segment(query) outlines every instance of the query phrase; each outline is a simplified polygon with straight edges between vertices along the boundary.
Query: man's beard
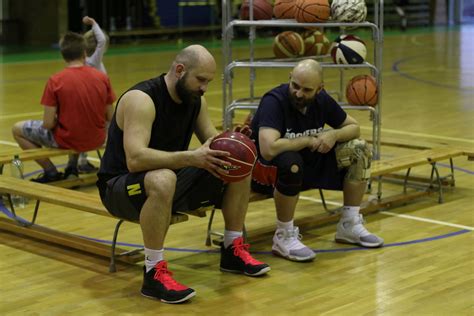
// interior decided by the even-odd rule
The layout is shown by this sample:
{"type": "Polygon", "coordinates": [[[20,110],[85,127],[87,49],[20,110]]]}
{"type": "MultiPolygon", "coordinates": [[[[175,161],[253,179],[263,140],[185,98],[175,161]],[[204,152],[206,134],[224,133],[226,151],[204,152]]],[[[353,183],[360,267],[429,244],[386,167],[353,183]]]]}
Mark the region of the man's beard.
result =
{"type": "Polygon", "coordinates": [[[205,94],[201,91],[192,91],[186,87],[186,81],[187,75],[185,74],[182,78],[178,79],[175,86],[176,92],[180,100],[184,103],[189,104],[193,104],[198,102],[203,94],[205,94]]]}
{"type": "Polygon", "coordinates": [[[294,95],[291,93],[289,93],[289,96],[290,102],[296,109],[301,110],[305,109],[308,106],[312,103],[312,99],[298,98],[294,95]]]}

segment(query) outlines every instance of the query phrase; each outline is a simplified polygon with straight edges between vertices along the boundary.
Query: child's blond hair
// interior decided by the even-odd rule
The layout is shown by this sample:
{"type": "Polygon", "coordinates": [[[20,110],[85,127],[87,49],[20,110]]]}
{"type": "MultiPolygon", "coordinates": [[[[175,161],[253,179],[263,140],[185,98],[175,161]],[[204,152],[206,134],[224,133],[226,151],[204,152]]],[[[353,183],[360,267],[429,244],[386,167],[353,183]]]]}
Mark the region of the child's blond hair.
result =
{"type": "MultiPolygon", "coordinates": [[[[97,41],[93,32],[92,29],[88,31],[83,35],[86,41],[86,53],[88,57],[92,56],[92,55],[96,49],[97,45],[97,41]]],[[[106,39],[105,50],[107,50],[109,43],[109,36],[102,30],[104,34],[106,39]]]]}

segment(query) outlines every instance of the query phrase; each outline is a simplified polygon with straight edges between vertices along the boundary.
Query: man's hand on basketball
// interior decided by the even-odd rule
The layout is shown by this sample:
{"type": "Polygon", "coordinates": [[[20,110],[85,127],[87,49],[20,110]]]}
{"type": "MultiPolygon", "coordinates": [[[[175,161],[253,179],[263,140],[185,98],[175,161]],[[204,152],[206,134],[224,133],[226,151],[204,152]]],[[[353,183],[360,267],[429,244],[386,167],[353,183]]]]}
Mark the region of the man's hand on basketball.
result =
{"type": "Polygon", "coordinates": [[[196,156],[196,167],[204,169],[208,171],[216,177],[220,178],[220,175],[227,175],[228,171],[224,167],[230,167],[231,163],[220,158],[230,156],[229,152],[218,150],[214,150],[210,148],[210,145],[213,139],[214,138],[209,138],[202,146],[198,148],[194,151],[196,156]]]}
{"type": "Polygon", "coordinates": [[[234,132],[239,132],[249,137],[252,135],[252,131],[249,125],[245,125],[241,126],[242,125],[238,125],[234,128],[234,132]]]}

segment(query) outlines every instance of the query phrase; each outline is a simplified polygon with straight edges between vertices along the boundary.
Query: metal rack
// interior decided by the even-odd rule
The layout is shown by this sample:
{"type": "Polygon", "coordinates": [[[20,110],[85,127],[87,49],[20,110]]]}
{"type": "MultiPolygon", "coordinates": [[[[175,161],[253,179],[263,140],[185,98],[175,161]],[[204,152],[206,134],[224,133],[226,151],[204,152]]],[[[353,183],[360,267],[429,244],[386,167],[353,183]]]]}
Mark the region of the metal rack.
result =
{"type": "Polygon", "coordinates": [[[373,58],[373,64],[369,63],[344,65],[325,62],[321,62],[322,68],[335,68],[340,70],[340,81],[338,95],[339,104],[346,110],[368,111],[373,124],[372,136],[373,146],[373,159],[380,160],[380,148],[381,102],[382,90],[381,79],[383,35],[383,0],[374,1],[374,22],[346,23],[329,22],[325,23],[298,23],[294,19],[284,20],[253,20],[253,0],[249,0],[249,20],[232,19],[231,0],[222,0],[222,40],[223,62],[223,129],[231,128],[235,110],[243,109],[254,110],[258,107],[260,97],[255,97],[254,88],[256,77],[256,68],[293,68],[301,58],[297,59],[256,59],[254,55],[254,42],[256,38],[256,27],[282,27],[297,28],[322,27],[326,28],[337,27],[343,27],[348,28],[355,27],[368,28],[372,30],[372,39],[374,43],[373,58]],[[372,75],[376,78],[378,91],[378,102],[375,107],[365,106],[350,106],[342,101],[344,86],[344,69],[364,68],[369,69],[372,75]],[[249,28],[249,58],[245,60],[233,60],[232,53],[232,43],[234,35],[234,30],[238,27],[244,27],[249,28]],[[250,72],[249,84],[250,92],[249,98],[239,99],[233,99],[233,86],[234,70],[238,68],[248,68],[250,72]]]}

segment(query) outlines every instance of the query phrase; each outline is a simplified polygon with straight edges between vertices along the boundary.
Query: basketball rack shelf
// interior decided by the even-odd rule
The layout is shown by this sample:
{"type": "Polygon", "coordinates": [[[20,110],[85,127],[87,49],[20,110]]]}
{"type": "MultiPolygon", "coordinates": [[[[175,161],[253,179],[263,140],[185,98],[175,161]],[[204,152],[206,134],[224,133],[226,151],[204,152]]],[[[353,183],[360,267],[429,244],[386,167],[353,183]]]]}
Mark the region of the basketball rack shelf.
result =
{"type": "Polygon", "coordinates": [[[373,126],[372,130],[373,158],[376,160],[380,159],[381,94],[382,90],[381,81],[383,34],[383,0],[374,1],[374,22],[346,23],[329,22],[325,23],[300,23],[293,19],[253,20],[253,0],[249,0],[249,20],[232,19],[232,7],[231,0],[222,0],[222,39],[223,61],[223,129],[231,128],[235,110],[245,110],[256,111],[260,100],[260,96],[255,96],[256,70],[260,68],[293,68],[301,60],[305,58],[324,59],[328,55],[289,59],[255,59],[255,51],[256,27],[319,28],[341,28],[341,30],[357,27],[370,29],[372,33],[372,39],[374,43],[373,52],[373,63],[365,62],[361,64],[354,64],[344,65],[320,61],[322,68],[334,68],[339,70],[339,91],[331,92],[337,95],[338,102],[343,109],[365,111],[369,113],[373,126]],[[344,80],[344,69],[362,68],[369,69],[371,73],[376,79],[378,91],[378,102],[375,107],[365,106],[351,106],[343,102],[344,80]],[[249,28],[249,55],[247,60],[233,60],[232,51],[232,43],[236,27],[249,28]],[[250,94],[248,98],[238,99],[233,99],[233,86],[234,70],[238,68],[246,68],[250,70],[249,87],[250,94]]]}

